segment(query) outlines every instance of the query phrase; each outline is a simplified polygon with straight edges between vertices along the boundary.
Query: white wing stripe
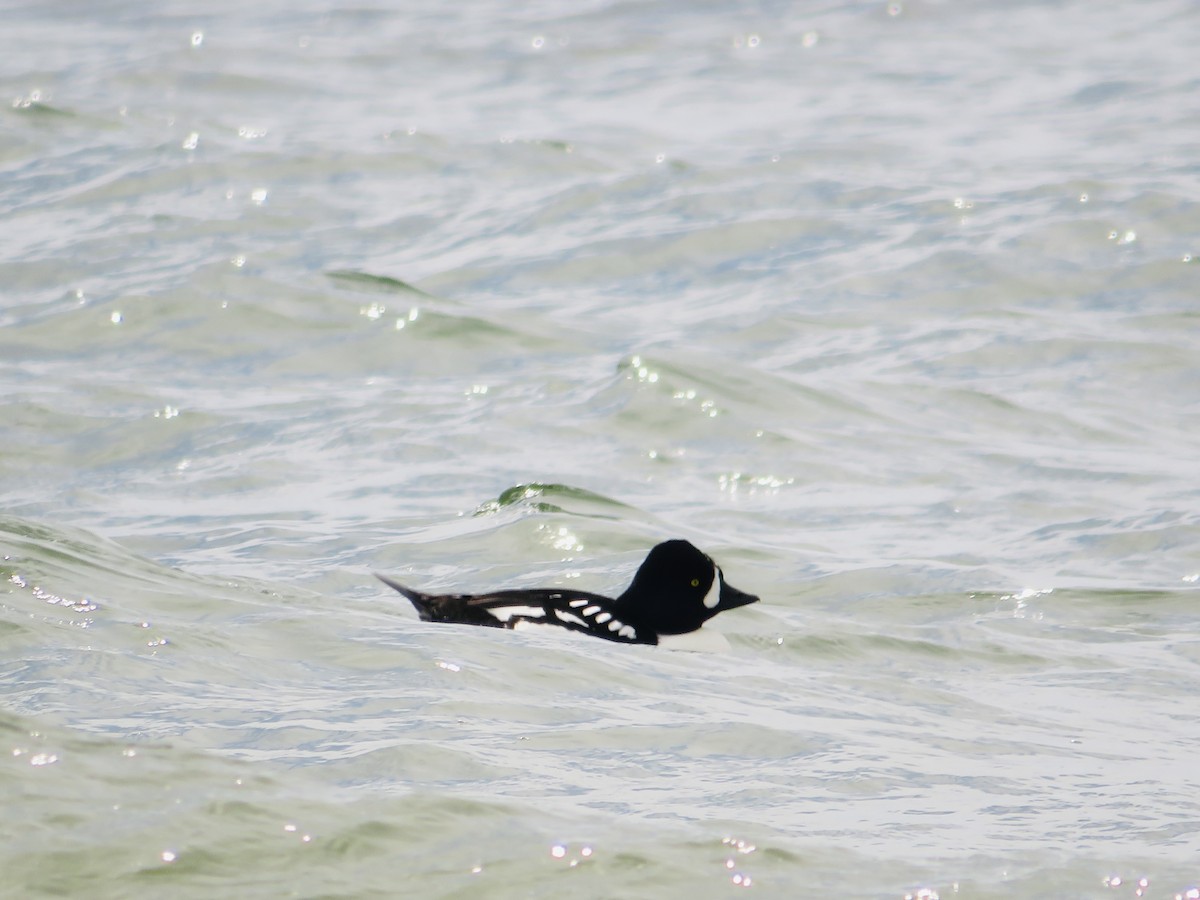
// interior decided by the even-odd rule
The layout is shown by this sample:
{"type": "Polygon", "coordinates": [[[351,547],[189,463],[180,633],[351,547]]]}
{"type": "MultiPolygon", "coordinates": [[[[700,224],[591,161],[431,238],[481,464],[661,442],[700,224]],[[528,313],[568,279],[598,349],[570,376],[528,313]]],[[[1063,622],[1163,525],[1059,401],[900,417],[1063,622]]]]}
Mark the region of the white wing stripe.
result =
{"type": "Polygon", "coordinates": [[[488,613],[501,622],[506,623],[515,616],[530,617],[545,617],[545,611],[542,607],[532,606],[500,606],[485,608],[488,613]]]}
{"type": "Polygon", "coordinates": [[[554,609],[555,614],[560,621],[573,623],[585,628],[587,627],[587,623],[582,619],[572,613],[566,611],[554,609]]]}

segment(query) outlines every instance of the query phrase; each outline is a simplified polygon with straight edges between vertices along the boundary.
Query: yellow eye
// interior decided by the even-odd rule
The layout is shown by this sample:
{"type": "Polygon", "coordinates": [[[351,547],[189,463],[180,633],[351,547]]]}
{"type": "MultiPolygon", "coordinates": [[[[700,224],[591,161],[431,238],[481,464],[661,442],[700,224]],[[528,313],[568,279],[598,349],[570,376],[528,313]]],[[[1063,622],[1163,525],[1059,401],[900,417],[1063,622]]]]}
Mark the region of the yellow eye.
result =
{"type": "Polygon", "coordinates": [[[695,578],[691,580],[691,586],[694,587],[698,587],[700,583],[699,579],[695,578]]]}

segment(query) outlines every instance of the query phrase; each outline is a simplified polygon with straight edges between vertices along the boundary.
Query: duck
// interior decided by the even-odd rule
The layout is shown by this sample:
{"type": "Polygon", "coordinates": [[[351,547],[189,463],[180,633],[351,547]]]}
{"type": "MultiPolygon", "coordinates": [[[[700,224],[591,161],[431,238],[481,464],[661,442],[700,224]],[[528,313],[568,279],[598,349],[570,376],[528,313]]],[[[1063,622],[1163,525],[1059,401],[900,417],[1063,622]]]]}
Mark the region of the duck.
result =
{"type": "Polygon", "coordinates": [[[432,594],[414,590],[388,576],[376,573],[378,579],[410,600],[422,621],[511,629],[527,626],[553,626],[614,642],[655,645],[670,637],[696,632],[716,614],[760,601],[759,597],[729,585],[720,566],[687,540],[677,539],[661,542],[651,549],[623,593],[613,598],[590,592],[559,588],[502,590],[477,594],[432,594]]]}

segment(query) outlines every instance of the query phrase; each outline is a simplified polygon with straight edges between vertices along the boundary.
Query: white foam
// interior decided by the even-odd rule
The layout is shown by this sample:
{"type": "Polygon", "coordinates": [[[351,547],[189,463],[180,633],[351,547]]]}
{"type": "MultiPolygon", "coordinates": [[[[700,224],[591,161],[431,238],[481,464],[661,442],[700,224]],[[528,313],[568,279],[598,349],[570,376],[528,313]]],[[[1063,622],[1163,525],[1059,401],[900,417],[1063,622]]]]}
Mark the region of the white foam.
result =
{"type": "Polygon", "coordinates": [[[583,637],[581,633],[572,631],[552,622],[544,621],[533,621],[526,619],[519,619],[513,626],[513,632],[528,632],[536,630],[546,633],[553,633],[554,639],[565,638],[569,635],[583,637]]]}
{"type": "Polygon", "coordinates": [[[702,628],[688,633],[677,635],[659,635],[658,645],[666,649],[696,652],[718,652],[723,653],[732,651],[732,647],[724,634],[713,629],[702,628]]]}

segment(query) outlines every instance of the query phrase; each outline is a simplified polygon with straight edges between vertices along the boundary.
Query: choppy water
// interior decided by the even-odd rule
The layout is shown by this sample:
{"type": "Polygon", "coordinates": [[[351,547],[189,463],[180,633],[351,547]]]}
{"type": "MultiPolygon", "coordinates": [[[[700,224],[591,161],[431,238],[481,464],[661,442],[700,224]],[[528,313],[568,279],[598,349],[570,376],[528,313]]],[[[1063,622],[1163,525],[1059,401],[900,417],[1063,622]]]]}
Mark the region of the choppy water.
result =
{"type": "Polygon", "coordinates": [[[1174,897],[1200,885],[1200,639],[1200,263],[1200,10],[1192,2],[512,4],[160,4],[5,3],[0,68],[0,872],[0,894],[102,896],[722,897],[744,888],[763,896],[1174,897]],[[381,569],[431,589],[566,584],[615,593],[656,540],[689,537],[764,603],[719,617],[731,654],[699,654],[425,624],[369,574],[381,569]]]}

